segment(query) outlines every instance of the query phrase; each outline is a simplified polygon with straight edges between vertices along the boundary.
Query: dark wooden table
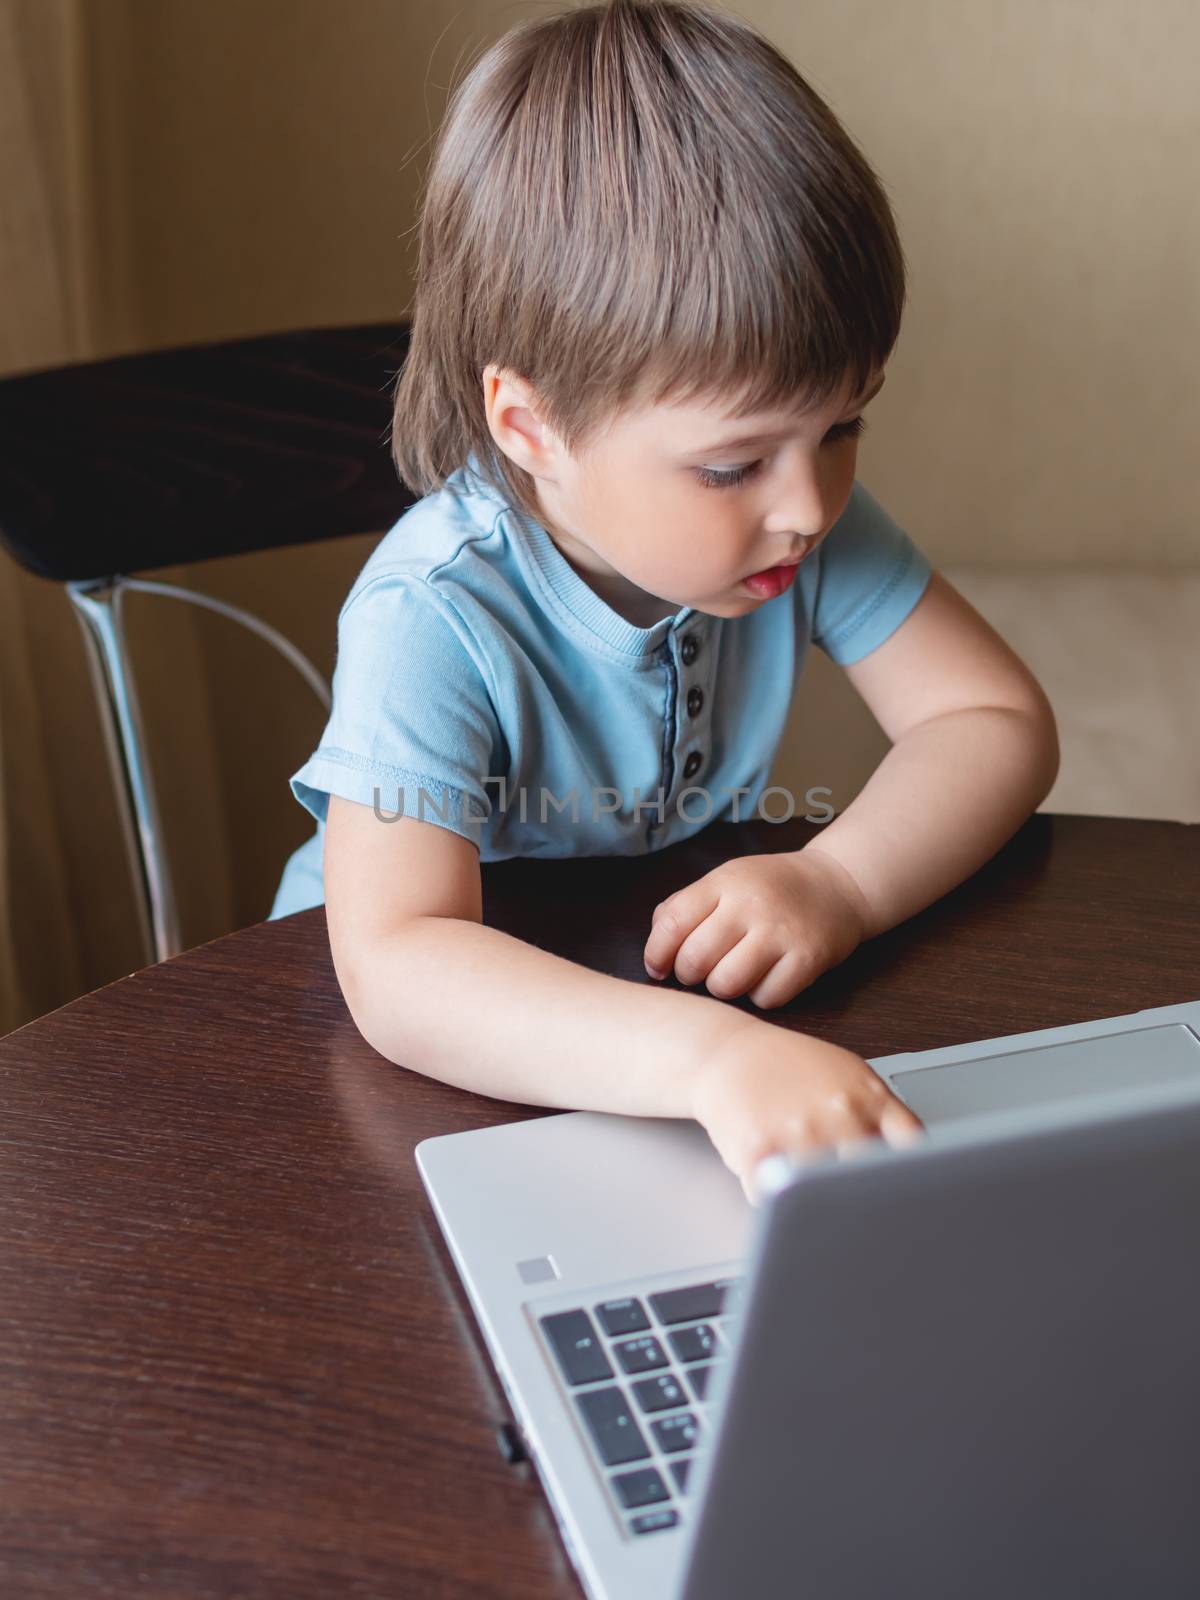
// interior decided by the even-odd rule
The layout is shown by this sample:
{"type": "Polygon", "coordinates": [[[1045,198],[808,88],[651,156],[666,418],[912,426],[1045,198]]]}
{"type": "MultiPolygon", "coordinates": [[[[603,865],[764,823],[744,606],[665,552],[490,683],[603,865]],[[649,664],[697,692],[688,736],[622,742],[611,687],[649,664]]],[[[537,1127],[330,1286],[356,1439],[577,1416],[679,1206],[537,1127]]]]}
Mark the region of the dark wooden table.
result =
{"type": "MultiPolygon", "coordinates": [[[[0,1040],[0,1595],[241,1600],[578,1596],[578,1588],[529,1465],[504,1464],[493,1431],[507,1414],[419,1181],[411,1150],[424,1136],[543,1113],[464,1093],[388,1063],[362,1041],[342,1001],[329,956],[323,908],[219,939],[90,994],[0,1040]]],[[[973,879],[900,928],[878,938],[770,1018],[875,1056],[1200,998],[1200,826],[1037,814],[973,879]]],[[[796,847],[816,830],[805,823],[718,825],[649,859],[498,863],[484,868],[486,921],[583,963],[637,982],[651,906],[729,855],[796,847]]]]}

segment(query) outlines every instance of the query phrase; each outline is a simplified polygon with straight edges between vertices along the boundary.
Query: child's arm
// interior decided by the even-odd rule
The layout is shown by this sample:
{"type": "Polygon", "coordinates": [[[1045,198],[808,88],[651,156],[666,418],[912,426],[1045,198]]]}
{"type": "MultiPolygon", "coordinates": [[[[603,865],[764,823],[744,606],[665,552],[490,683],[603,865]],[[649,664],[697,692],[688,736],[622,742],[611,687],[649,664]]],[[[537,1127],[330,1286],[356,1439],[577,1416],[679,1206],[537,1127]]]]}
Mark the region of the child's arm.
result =
{"type": "Polygon", "coordinates": [[[1059,771],[1059,749],[1055,716],[1046,695],[1024,662],[940,573],[934,572],[919,605],[883,645],[844,670],[893,745],[861,792],[810,846],[835,860],[861,891],[867,938],[895,926],[956,886],[991,858],[1046,797],[1059,771]]]}
{"type": "Polygon", "coordinates": [[[519,1103],[665,1117],[697,1116],[750,1198],[749,1176],[758,1158],[774,1148],[809,1146],[881,1133],[901,1140],[921,1126],[858,1056],[836,1046],[785,1030],[704,996],[659,989],[604,975],[483,924],[478,852],[472,842],[438,825],[409,818],[381,823],[371,808],[331,796],[327,821],[324,870],[328,928],[335,969],[354,1022],[372,1047],[396,1063],[475,1092],[519,1103]]]}
{"type": "Polygon", "coordinates": [[[995,853],[1046,797],[1057,775],[1059,756],[1055,719],[1046,696],[1022,660],[936,570],[919,603],[888,639],[844,670],[893,745],[858,796],[800,850],[729,859],[654,908],[643,958],[653,977],[672,970],[685,985],[705,981],[723,999],[746,993],[760,1007],[784,1004],[863,941],[897,925],[967,878],[995,853]]]}

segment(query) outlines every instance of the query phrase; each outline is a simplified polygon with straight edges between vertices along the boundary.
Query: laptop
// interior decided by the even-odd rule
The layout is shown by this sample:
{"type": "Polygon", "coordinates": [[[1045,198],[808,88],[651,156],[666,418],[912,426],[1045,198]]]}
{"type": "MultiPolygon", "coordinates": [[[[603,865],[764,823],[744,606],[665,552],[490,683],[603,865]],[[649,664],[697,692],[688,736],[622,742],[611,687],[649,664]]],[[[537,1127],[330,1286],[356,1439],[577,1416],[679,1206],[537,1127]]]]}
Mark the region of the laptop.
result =
{"type": "Polygon", "coordinates": [[[926,1124],[927,1136],[903,1150],[870,1140],[851,1155],[768,1156],[756,1169],[761,1205],[752,1208],[697,1122],[576,1111],[427,1139],[414,1151],[422,1180],[574,1569],[591,1600],[727,1600],[737,1595],[838,1600],[909,1597],[1162,1599],[1200,1592],[1200,1001],[868,1062],[926,1124]]]}

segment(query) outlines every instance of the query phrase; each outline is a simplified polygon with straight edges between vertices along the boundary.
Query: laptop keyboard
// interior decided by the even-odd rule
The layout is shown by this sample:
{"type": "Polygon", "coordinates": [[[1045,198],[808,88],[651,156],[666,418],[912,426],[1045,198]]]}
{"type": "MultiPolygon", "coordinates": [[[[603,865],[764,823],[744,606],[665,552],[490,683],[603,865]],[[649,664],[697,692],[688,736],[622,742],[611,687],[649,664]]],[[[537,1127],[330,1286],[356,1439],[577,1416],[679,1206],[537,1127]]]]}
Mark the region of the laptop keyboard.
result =
{"type": "Polygon", "coordinates": [[[675,1526],[679,1521],[693,1459],[706,1444],[710,1420],[706,1399],[713,1367],[728,1356],[742,1278],[725,1278],[646,1294],[592,1303],[538,1317],[538,1322],[580,1418],[618,1516],[631,1534],[641,1535],[675,1526]]]}

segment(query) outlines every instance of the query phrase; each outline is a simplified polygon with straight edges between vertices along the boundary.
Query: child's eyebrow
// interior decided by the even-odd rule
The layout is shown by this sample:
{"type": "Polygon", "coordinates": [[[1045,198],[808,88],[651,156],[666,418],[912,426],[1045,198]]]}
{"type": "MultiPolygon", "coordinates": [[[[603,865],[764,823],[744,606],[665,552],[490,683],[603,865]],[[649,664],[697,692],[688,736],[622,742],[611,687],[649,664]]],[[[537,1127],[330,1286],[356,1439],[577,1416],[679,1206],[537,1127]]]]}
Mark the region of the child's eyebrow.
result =
{"type": "MultiPolygon", "coordinates": [[[[702,455],[730,448],[742,447],[772,442],[787,436],[791,429],[785,428],[772,431],[762,431],[734,436],[713,442],[688,453],[702,455]]],[[[855,404],[855,411],[861,409],[880,392],[886,380],[882,375],[877,383],[855,404]]]]}

